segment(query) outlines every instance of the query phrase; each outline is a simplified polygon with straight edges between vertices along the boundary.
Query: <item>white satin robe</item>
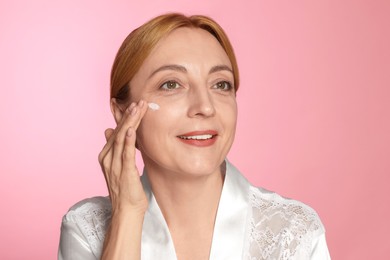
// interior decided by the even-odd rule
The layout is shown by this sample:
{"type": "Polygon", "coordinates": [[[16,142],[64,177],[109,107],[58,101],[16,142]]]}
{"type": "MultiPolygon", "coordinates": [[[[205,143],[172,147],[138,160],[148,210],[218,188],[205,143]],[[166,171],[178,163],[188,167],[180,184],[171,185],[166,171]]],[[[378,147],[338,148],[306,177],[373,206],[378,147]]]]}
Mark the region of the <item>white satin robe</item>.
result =
{"type": "MultiPolygon", "coordinates": [[[[237,169],[226,160],[226,174],[217,214],[214,231],[210,256],[212,260],[229,259],[248,259],[252,260],[263,259],[299,259],[326,260],[330,258],[325,238],[325,232],[322,224],[315,211],[301,202],[284,198],[275,193],[251,186],[249,182],[241,175],[237,169]]],[[[108,197],[94,197],[80,202],[73,206],[63,218],[58,256],[58,260],[100,259],[105,233],[109,223],[111,211],[111,205],[108,197]]],[[[172,239],[167,225],[160,209],[156,201],[145,174],[144,173],[142,180],[149,202],[149,207],[145,215],[142,234],[141,256],[142,260],[154,260],[158,259],[169,260],[177,259],[172,239]]]]}

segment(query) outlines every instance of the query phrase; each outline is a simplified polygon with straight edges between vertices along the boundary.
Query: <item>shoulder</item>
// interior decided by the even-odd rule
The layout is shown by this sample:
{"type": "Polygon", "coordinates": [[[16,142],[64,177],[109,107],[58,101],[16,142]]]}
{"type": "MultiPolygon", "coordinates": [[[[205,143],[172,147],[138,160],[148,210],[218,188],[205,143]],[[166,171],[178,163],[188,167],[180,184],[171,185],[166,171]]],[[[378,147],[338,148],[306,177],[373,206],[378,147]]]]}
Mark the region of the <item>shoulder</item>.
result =
{"type": "Polygon", "coordinates": [[[88,198],[81,201],[72,206],[65,215],[62,220],[62,232],[66,232],[66,230],[71,230],[78,233],[82,238],[91,248],[91,249],[95,254],[101,251],[102,244],[108,227],[111,216],[111,203],[108,197],[91,197],[93,198],[88,198]]]}
{"type": "Polygon", "coordinates": [[[321,235],[325,232],[324,228],[315,210],[303,203],[296,200],[285,198],[276,193],[263,189],[250,186],[249,197],[251,211],[248,231],[251,254],[257,255],[261,254],[264,259],[272,258],[279,259],[279,256],[288,256],[292,259],[309,259],[313,246],[321,235]]]}
{"type": "Polygon", "coordinates": [[[249,195],[250,199],[250,204],[252,208],[253,216],[261,216],[261,218],[257,218],[260,222],[263,221],[268,223],[273,222],[283,226],[293,228],[301,231],[303,236],[305,233],[315,233],[318,235],[324,233],[324,228],[320,219],[316,211],[309,206],[299,201],[284,197],[274,192],[269,191],[265,189],[251,186],[249,195]]]}
{"type": "Polygon", "coordinates": [[[69,221],[76,221],[80,219],[92,218],[105,219],[111,215],[111,205],[110,201],[108,197],[103,197],[99,196],[97,197],[88,198],[78,202],[71,207],[68,211],[64,217],[64,220],[69,221]]]}

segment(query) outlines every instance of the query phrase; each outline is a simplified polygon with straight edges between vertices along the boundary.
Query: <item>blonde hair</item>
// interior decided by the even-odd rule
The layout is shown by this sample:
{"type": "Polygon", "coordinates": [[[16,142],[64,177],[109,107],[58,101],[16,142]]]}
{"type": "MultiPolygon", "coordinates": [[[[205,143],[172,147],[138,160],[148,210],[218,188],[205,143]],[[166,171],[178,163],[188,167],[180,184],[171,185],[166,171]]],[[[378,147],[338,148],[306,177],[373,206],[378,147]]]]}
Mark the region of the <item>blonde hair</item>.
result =
{"type": "Polygon", "coordinates": [[[216,38],[226,53],[231,62],[234,78],[235,91],[237,91],[239,84],[239,75],[237,61],[231,44],[226,34],[220,26],[215,21],[208,17],[200,15],[196,15],[188,17],[182,14],[176,13],[171,13],[155,17],[130,33],[126,38],[119,49],[114,61],[111,72],[110,97],[115,98],[118,103],[123,104],[128,103],[130,91],[129,83],[157,43],[165,36],[174,30],[181,27],[198,28],[206,30],[216,38]]]}

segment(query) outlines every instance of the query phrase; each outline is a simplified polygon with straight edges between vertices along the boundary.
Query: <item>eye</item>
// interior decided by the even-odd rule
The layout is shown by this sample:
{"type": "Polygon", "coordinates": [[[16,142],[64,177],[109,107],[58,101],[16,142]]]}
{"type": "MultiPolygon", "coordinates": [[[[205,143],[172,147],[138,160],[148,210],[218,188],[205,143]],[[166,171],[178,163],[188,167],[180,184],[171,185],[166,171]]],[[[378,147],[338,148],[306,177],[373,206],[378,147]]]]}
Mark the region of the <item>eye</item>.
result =
{"type": "Polygon", "coordinates": [[[178,83],[175,81],[168,81],[164,83],[160,86],[160,89],[167,90],[172,90],[176,89],[180,87],[179,83],[178,83]]]}
{"type": "Polygon", "coordinates": [[[217,83],[213,86],[213,88],[225,91],[229,91],[233,89],[233,87],[231,83],[227,81],[221,81],[217,83]]]}

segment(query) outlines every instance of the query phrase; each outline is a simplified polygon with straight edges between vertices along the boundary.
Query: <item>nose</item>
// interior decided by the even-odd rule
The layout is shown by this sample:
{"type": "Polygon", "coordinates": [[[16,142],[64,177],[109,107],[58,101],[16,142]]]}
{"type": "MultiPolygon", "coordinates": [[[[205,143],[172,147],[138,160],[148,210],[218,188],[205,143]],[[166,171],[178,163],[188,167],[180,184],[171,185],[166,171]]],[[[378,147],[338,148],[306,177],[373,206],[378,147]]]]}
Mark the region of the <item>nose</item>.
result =
{"type": "Polygon", "coordinates": [[[190,106],[188,111],[189,117],[210,117],[215,115],[215,108],[214,106],[212,97],[210,92],[209,92],[207,87],[204,86],[200,87],[192,87],[189,93],[189,98],[188,96],[190,106]]]}

